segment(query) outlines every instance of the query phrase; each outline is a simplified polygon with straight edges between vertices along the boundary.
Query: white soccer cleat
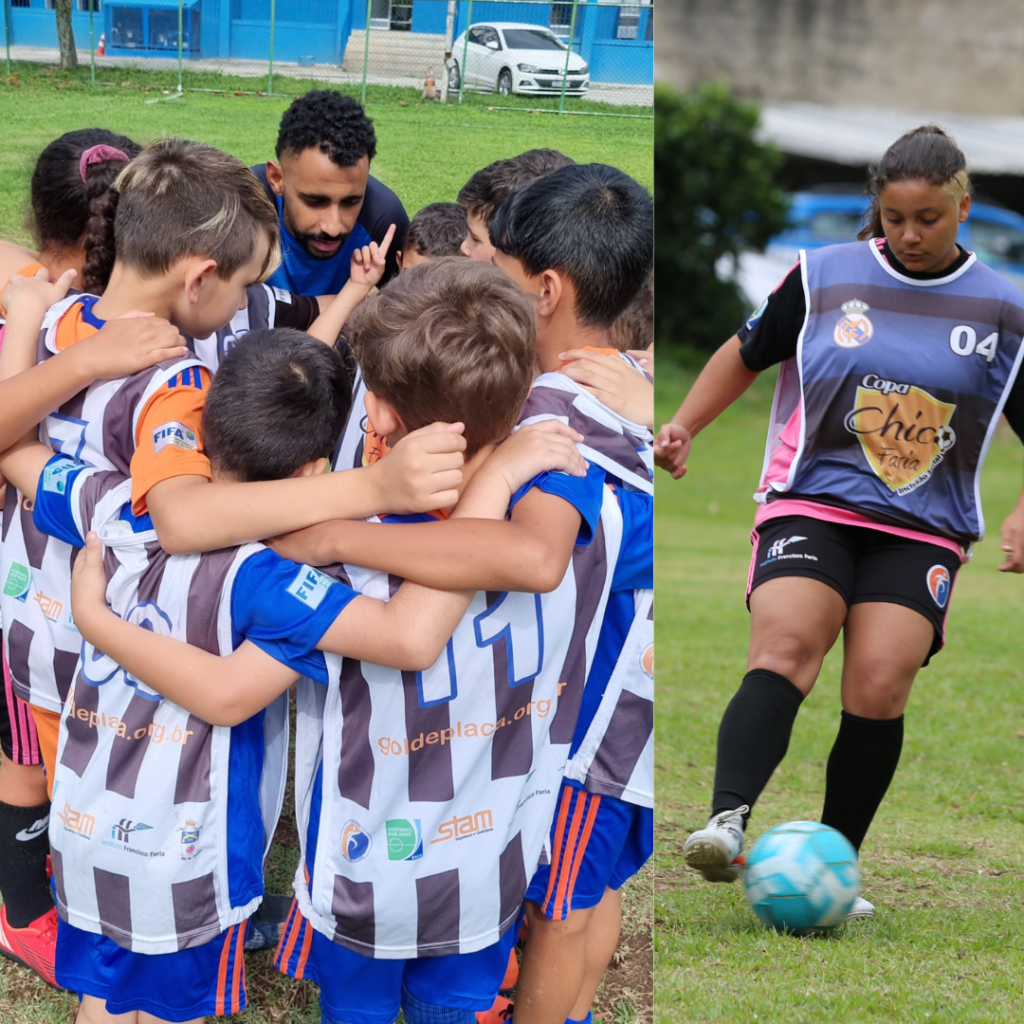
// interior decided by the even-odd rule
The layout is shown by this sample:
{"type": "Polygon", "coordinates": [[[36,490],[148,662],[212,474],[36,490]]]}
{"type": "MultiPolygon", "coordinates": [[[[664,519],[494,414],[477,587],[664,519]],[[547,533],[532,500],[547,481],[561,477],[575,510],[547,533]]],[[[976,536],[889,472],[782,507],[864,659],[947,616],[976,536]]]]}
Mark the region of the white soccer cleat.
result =
{"type": "Polygon", "coordinates": [[[722,812],[710,819],[706,827],[691,834],[684,845],[684,858],[688,866],[701,872],[709,882],[733,882],[738,878],[742,870],[741,866],[734,863],[742,855],[744,834],[743,817],[750,809],[745,805],[736,809],[722,812]]]}
{"type": "Polygon", "coordinates": [[[875,916],[875,909],[874,905],[862,897],[858,896],[846,916],[845,921],[849,922],[851,921],[873,919],[875,916]]]}

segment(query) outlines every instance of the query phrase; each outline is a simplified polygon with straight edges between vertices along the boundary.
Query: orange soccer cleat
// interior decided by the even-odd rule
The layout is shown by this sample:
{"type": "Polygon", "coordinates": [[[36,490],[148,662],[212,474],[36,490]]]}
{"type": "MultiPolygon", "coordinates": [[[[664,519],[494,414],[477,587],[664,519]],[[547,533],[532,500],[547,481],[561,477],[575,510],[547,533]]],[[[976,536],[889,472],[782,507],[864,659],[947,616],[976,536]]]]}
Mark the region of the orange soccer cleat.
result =
{"type": "Polygon", "coordinates": [[[55,953],[58,919],[55,907],[23,928],[12,928],[7,921],[6,906],[0,904],[0,954],[31,969],[50,986],[58,988],[55,977],[55,953]]]}

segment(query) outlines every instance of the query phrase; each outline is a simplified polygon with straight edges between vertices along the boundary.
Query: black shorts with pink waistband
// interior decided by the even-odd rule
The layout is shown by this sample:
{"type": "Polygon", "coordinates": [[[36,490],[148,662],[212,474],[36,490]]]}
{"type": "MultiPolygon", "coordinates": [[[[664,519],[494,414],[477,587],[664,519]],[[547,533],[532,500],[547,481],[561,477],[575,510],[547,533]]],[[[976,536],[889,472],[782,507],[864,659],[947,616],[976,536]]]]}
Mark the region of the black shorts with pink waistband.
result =
{"type": "Polygon", "coordinates": [[[943,647],[946,618],[956,575],[961,563],[959,556],[948,548],[870,528],[847,525],[804,516],[785,516],[763,522],[752,534],[753,554],[748,582],[747,601],[755,588],[773,578],[798,576],[820,580],[840,594],[848,607],[859,603],[884,602],[908,607],[926,617],[934,628],[935,638],[924,664],[943,647]]]}

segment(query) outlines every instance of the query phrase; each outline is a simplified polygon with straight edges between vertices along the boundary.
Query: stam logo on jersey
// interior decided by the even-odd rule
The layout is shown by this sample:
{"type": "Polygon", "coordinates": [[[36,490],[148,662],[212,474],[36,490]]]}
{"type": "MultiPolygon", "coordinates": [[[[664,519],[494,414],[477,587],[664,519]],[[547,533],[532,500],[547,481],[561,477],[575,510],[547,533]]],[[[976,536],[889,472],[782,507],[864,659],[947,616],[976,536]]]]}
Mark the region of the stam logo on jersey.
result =
{"type": "Polygon", "coordinates": [[[341,842],[341,851],[346,860],[352,863],[360,862],[368,855],[371,845],[371,837],[356,821],[350,820],[344,825],[341,842]]]}
{"type": "Polygon", "coordinates": [[[934,565],[927,572],[926,580],[929,593],[939,608],[944,609],[947,603],[951,589],[951,583],[950,574],[944,565],[934,565]]]}
{"type": "Polygon", "coordinates": [[[956,406],[940,400],[922,388],[903,382],[888,380],[870,372],[864,376],[857,387],[854,408],[845,418],[845,428],[858,437],[862,450],[872,470],[889,489],[900,497],[908,494],[926,482],[957,439],[950,422],[956,406]]]}
{"type": "Polygon", "coordinates": [[[415,861],[421,859],[423,855],[423,847],[421,821],[417,819],[392,819],[385,822],[388,859],[392,861],[415,861]]]}

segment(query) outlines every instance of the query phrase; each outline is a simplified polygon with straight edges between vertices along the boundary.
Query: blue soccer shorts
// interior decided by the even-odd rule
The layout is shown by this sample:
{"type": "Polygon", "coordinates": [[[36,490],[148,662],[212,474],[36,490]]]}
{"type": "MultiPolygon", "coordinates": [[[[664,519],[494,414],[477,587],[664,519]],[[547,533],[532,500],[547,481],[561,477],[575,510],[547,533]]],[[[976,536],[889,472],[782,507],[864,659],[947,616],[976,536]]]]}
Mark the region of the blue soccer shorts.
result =
{"type": "Polygon", "coordinates": [[[476,1024],[475,1012],[490,1010],[501,985],[518,932],[518,921],[498,942],[475,953],[411,959],[373,959],[351,951],[318,933],[302,915],[294,899],[275,959],[276,968],[291,977],[313,980],[319,987],[323,1024],[392,1024],[402,1009],[409,1024],[476,1024]]]}
{"type": "Polygon", "coordinates": [[[653,810],[612,797],[588,793],[579,783],[564,779],[551,832],[551,863],[538,867],[524,898],[538,904],[548,920],[564,920],[571,911],[595,907],[608,889],[617,890],[642,868],[653,852],[653,810]]]}
{"type": "Polygon", "coordinates": [[[244,958],[244,945],[247,922],[236,924],[205,945],[166,954],[143,954],[124,949],[105,936],[85,931],[59,920],[56,949],[56,977],[59,985],[81,995],[89,995],[105,1000],[108,1013],[121,1014],[141,1010],[169,1022],[183,1022],[206,1016],[223,1016],[244,1010],[247,1004],[244,958]]]}

